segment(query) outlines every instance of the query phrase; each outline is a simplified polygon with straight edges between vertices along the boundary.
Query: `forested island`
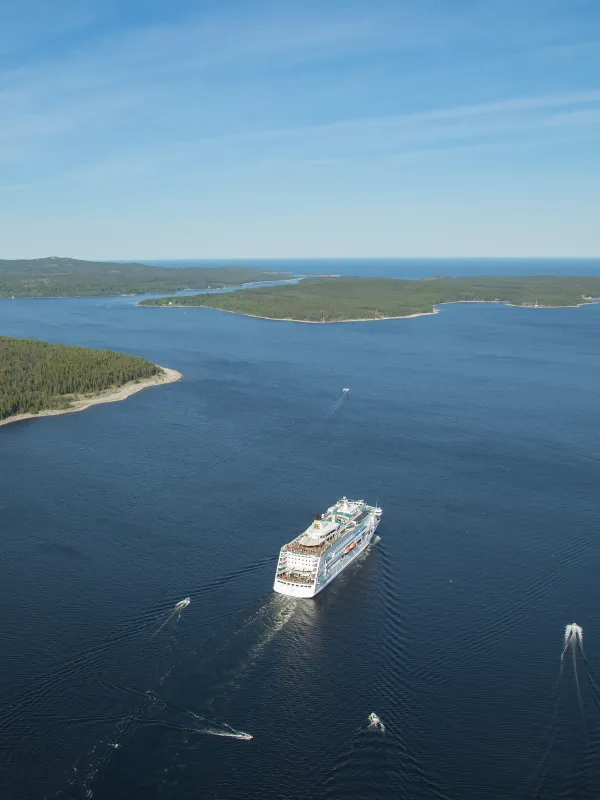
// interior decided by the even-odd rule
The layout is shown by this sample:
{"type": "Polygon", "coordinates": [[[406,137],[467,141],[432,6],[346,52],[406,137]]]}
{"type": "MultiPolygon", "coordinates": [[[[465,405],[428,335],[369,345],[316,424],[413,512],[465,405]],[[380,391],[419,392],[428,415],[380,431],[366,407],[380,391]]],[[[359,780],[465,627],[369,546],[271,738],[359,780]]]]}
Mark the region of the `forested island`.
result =
{"type": "Polygon", "coordinates": [[[300,283],[247,289],[243,291],[176,297],[166,297],[142,301],[140,305],[163,306],[197,306],[271,319],[307,322],[333,322],[378,320],[434,313],[438,304],[460,302],[502,302],[518,306],[539,307],[576,306],[600,297],[600,277],[548,276],[514,277],[492,276],[464,278],[438,277],[415,280],[368,278],[303,279],[300,283]]]}
{"type": "Polygon", "coordinates": [[[176,371],[165,369],[144,359],[122,353],[55,344],[41,341],[0,336],[0,424],[19,420],[34,415],[46,415],[81,410],[95,404],[123,399],[140,390],[150,386],[177,380],[181,377],[176,371]]]}
{"type": "Polygon", "coordinates": [[[138,263],[122,263],[98,262],[57,257],[27,260],[0,260],[0,297],[39,298],[131,295],[149,293],[171,293],[183,290],[195,290],[199,291],[262,281],[272,281],[292,278],[290,273],[243,267],[230,266],[213,268],[179,267],[173,268],[159,267],[138,263]]]}

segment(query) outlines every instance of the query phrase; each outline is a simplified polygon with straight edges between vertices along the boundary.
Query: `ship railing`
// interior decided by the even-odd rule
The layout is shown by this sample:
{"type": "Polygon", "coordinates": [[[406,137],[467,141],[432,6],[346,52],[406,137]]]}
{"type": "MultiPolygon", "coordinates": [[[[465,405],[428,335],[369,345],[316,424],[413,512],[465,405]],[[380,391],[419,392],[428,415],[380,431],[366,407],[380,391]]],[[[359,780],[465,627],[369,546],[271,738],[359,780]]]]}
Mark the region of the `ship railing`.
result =
{"type": "Polygon", "coordinates": [[[314,583],[315,576],[306,576],[295,573],[282,572],[284,573],[278,573],[277,578],[280,580],[292,582],[297,583],[310,584],[314,583]]]}
{"type": "Polygon", "coordinates": [[[323,551],[328,544],[329,540],[327,540],[321,544],[312,546],[302,545],[296,542],[292,542],[285,547],[288,552],[296,552],[311,555],[317,555],[323,551]]]}

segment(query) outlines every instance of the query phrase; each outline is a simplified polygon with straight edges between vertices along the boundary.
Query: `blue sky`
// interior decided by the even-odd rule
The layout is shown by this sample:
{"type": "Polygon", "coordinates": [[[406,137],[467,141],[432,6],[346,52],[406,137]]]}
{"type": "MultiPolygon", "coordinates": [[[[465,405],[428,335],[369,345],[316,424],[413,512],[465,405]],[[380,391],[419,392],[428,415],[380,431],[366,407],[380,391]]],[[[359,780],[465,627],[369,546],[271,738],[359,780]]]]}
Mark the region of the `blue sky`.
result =
{"type": "Polygon", "coordinates": [[[124,0],[22,0],[0,4],[0,258],[63,255],[94,258],[170,258],[434,256],[600,256],[600,2],[594,0],[124,0]]]}

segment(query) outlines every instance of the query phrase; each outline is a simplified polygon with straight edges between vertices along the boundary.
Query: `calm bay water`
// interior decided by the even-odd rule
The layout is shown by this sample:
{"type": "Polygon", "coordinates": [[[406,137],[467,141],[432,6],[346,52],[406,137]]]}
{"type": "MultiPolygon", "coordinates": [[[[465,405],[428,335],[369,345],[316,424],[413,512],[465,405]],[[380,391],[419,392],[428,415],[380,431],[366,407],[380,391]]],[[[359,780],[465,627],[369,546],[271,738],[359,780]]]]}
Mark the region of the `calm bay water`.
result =
{"type": "Polygon", "coordinates": [[[3,800],[38,798],[281,800],[287,798],[593,798],[600,778],[600,558],[598,414],[600,395],[600,306],[553,310],[474,305],[446,305],[437,316],[378,323],[315,326],[254,320],[209,310],[136,308],[133,298],[0,302],[0,333],[132,352],[183,372],[184,381],[79,413],[0,428],[2,646],[0,650],[0,787],[3,800]],[[383,505],[380,542],[315,600],[298,602],[271,594],[277,549],[343,493],[383,505]],[[576,654],[581,706],[570,653],[559,673],[564,626],[572,621],[584,627],[586,661],[576,654]],[[374,710],[386,724],[385,736],[367,731],[367,715],[374,710]],[[192,604],[157,632],[176,602],[188,595],[192,604]],[[352,388],[348,402],[330,416],[344,386],[352,388]],[[252,733],[251,742],[230,735],[252,733]]]}

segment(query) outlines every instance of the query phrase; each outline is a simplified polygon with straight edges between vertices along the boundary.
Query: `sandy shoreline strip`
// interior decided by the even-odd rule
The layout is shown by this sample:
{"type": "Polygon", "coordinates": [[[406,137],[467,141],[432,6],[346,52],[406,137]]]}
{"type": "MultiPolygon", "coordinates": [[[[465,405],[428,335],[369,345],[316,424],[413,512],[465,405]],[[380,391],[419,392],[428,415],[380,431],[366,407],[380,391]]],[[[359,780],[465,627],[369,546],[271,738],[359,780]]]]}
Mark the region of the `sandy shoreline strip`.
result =
{"type": "Polygon", "coordinates": [[[123,385],[119,388],[106,390],[94,396],[75,399],[70,407],[65,409],[52,409],[44,410],[36,414],[27,413],[19,414],[0,420],[0,426],[26,420],[77,412],[82,411],[92,406],[106,403],[122,401],[136,393],[150,387],[176,382],[182,378],[182,374],[175,370],[163,367],[164,372],[145,379],[140,379],[139,382],[132,381],[123,385]]]}
{"type": "Polygon", "coordinates": [[[169,306],[146,306],[144,307],[165,308],[185,308],[210,309],[225,313],[271,321],[321,325],[326,324],[339,324],[359,322],[377,322],[395,319],[407,319],[424,316],[434,315],[440,313],[437,308],[430,312],[424,312],[407,315],[390,317],[368,318],[364,318],[341,320],[328,320],[324,321],[310,320],[300,320],[292,318],[275,318],[249,314],[244,312],[218,308],[209,306],[174,305],[174,304],[169,306]]]}

